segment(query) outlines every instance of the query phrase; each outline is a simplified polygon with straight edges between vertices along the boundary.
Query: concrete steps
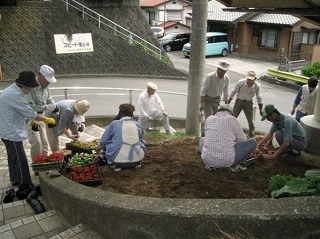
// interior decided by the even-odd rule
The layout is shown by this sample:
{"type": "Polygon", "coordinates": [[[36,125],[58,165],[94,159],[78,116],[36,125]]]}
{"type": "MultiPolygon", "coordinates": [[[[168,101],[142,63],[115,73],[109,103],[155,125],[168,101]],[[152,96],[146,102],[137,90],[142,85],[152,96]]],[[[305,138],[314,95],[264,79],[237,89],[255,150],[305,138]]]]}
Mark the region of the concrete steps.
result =
{"type": "MultiPolygon", "coordinates": [[[[3,204],[3,200],[6,195],[6,191],[12,187],[9,177],[6,152],[4,145],[0,140],[0,211],[0,238],[3,239],[28,239],[26,238],[43,239],[51,238],[58,239],[74,238],[81,239],[87,239],[91,238],[98,239],[102,238],[100,235],[93,231],[86,225],[82,224],[76,225],[71,225],[58,210],[52,209],[47,204],[46,200],[43,196],[39,196],[37,199],[43,203],[47,211],[36,215],[32,208],[26,200],[18,200],[16,197],[12,203],[3,204]]],[[[100,139],[104,131],[104,129],[95,125],[85,127],[85,131],[80,133],[80,139],[84,141],[91,141],[95,139],[100,139]]],[[[29,160],[30,170],[33,182],[37,185],[39,184],[39,180],[31,168],[30,151],[30,146],[28,141],[23,142],[29,160]]],[[[71,142],[71,140],[64,136],[60,136],[60,148],[63,149],[66,143],[71,142]]],[[[14,187],[15,191],[17,191],[18,187],[14,187]]]]}

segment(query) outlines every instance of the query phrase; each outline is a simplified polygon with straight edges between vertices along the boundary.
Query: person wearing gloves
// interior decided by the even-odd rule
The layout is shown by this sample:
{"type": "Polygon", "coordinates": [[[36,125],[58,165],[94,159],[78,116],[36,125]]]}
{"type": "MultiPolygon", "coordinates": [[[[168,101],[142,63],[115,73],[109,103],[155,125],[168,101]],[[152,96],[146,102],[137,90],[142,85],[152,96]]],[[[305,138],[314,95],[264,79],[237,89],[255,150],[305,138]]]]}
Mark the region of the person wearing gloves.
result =
{"type": "Polygon", "coordinates": [[[116,172],[120,171],[124,168],[137,168],[141,167],[141,162],[144,157],[145,152],[147,151],[143,137],[144,135],[144,131],[142,127],[139,123],[135,121],[133,113],[136,108],[131,104],[121,104],[119,107],[119,119],[114,120],[106,129],[101,138],[100,143],[100,147],[104,153],[104,157],[106,158],[108,163],[116,172]]]}
{"type": "Polygon", "coordinates": [[[255,71],[249,71],[244,79],[239,80],[234,87],[234,88],[229,97],[228,104],[232,103],[231,102],[236,93],[237,95],[233,109],[233,115],[237,118],[242,110],[246,117],[249,127],[249,137],[252,138],[254,137],[255,129],[253,116],[254,112],[253,104],[252,100],[255,95],[256,97],[260,112],[261,117],[262,113],[263,103],[261,93],[261,85],[255,80],[257,79],[255,71]]]}
{"type": "MultiPolygon", "coordinates": [[[[56,107],[52,98],[49,91],[49,83],[55,83],[56,79],[54,75],[55,72],[54,69],[47,65],[41,65],[39,73],[37,79],[40,85],[32,89],[31,93],[26,96],[28,102],[31,107],[35,111],[39,114],[43,115],[44,111],[55,111],[56,107]]],[[[47,137],[46,128],[43,122],[39,121],[39,131],[35,131],[29,128],[28,132],[28,136],[29,142],[31,146],[31,158],[34,159],[36,155],[43,154],[48,155],[49,145],[47,137]]]]}
{"type": "Polygon", "coordinates": [[[291,115],[293,115],[296,111],[296,115],[295,118],[299,123],[301,118],[302,117],[308,115],[313,115],[314,113],[316,103],[318,86],[318,81],[317,77],[313,76],[309,78],[308,83],[308,84],[302,86],[299,90],[293,104],[293,107],[291,111],[291,115]],[[297,112],[296,110],[297,107],[297,112]]]}
{"type": "Polygon", "coordinates": [[[205,169],[212,170],[218,168],[227,168],[232,172],[237,172],[246,170],[245,162],[256,148],[258,144],[254,138],[246,139],[245,135],[239,122],[233,115],[232,107],[227,104],[220,106],[216,114],[208,117],[205,122],[205,136],[200,138],[199,147],[201,153],[201,157],[205,164],[205,169]]]}
{"type": "Polygon", "coordinates": [[[84,121],[84,114],[89,110],[90,106],[89,102],[86,100],[62,100],[58,102],[57,101],[56,106],[59,114],[53,113],[55,112],[46,111],[45,114],[55,119],[56,123],[56,126],[51,128],[47,127],[47,135],[50,146],[52,152],[55,152],[59,150],[59,136],[64,133],[66,136],[74,141],[79,139],[79,135],[78,132],[80,127],[79,124],[75,124],[74,122],[78,122],[80,120],[84,121]]]}
{"type": "Polygon", "coordinates": [[[147,82],[147,89],[140,94],[139,99],[139,117],[138,121],[142,126],[145,130],[149,130],[149,125],[151,120],[156,120],[161,121],[164,127],[167,134],[174,133],[175,131],[170,125],[168,116],[164,109],[164,106],[159,96],[156,92],[157,88],[157,85],[151,82],[147,82]]]}
{"type": "Polygon", "coordinates": [[[34,73],[30,71],[22,71],[19,75],[15,82],[4,90],[0,95],[0,139],[4,142],[7,152],[10,180],[13,186],[20,185],[33,186],[29,169],[28,161],[23,144],[23,141],[28,138],[28,126],[25,122],[31,122],[30,127],[36,127],[38,121],[42,121],[47,124],[55,125],[55,120],[52,118],[46,117],[35,112],[28,103],[25,96],[31,92],[32,88],[40,86],[34,73]]]}

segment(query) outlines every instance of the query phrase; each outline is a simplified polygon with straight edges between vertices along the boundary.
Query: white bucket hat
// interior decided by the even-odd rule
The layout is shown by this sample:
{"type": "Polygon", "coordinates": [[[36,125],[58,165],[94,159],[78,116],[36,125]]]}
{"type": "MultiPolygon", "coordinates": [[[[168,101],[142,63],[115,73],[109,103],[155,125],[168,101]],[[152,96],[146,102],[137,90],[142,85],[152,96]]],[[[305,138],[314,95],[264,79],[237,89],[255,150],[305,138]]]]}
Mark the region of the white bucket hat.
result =
{"type": "Polygon", "coordinates": [[[230,64],[228,62],[221,60],[220,60],[216,66],[217,67],[225,71],[227,71],[229,68],[230,64]]]}

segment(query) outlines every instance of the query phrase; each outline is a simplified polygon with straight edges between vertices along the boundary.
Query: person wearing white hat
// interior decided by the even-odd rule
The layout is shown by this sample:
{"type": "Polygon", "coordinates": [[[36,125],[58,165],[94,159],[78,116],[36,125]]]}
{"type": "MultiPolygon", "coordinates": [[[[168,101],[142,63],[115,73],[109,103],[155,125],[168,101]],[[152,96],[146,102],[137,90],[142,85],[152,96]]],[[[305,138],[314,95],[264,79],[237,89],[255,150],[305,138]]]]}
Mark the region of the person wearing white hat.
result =
{"type": "Polygon", "coordinates": [[[164,106],[159,96],[156,92],[157,88],[158,89],[157,85],[151,82],[147,82],[147,89],[140,94],[139,99],[139,118],[138,120],[144,129],[145,130],[149,130],[149,125],[151,120],[156,120],[161,121],[165,129],[166,133],[174,133],[175,131],[170,125],[168,116],[164,109],[164,106]]]}
{"type": "Polygon", "coordinates": [[[255,71],[248,71],[246,78],[238,81],[230,95],[228,102],[229,105],[236,93],[237,94],[237,98],[234,105],[233,110],[234,117],[238,117],[241,111],[243,110],[247,120],[249,127],[249,136],[250,138],[254,137],[255,128],[254,123],[253,115],[254,115],[253,101],[252,100],[255,95],[256,97],[260,112],[261,117],[262,116],[263,102],[261,92],[261,85],[255,80],[257,79],[255,71]]]}
{"type": "MultiPolygon", "coordinates": [[[[41,65],[37,79],[39,86],[33,88],[30,94],[26,96],[28,102],[32,109],[39,114],[43,114],[46,110],[50,111],[54,111],[56,108],[54,101],[50,94],[49,87],[49,83],[55,83],[56,79],[54,75],[55,72],[53,68],[47,65],[41,65]]],[[[48,155],[49,146],[45,124],[42,122],[38,122],[39,127],[36,129],[39,131],[35,131],[31,128],[28,129],[28,136],[29,142],[31,146],[31,155],[32,161],[38,154],[44,154],[48,155]]]]}
{"type": "Polygon", "coordinates": [[[207,119],[210,115],[214,115],[217,111],[220,104],[221,97],[223,93],[223,98],[226,104],[228,100],[228,91],[230,78],[226,73],[230,66],[228,62],[220,60],[217,66],[216,71],[210,73],[205,77],[200,93],[200,111],[203,110],[205,119],[207,119]]]}
{"type": "Polygon", "coordinates": [[[233,115],[232,108],[229,104],[220,106],[216,114],[208,117],[205,122],[205,136],[200,138],[199,147],[206,169],[211,170],[218,168],[229,168],[230,171],[235,172],[246,170],[245,161],[257,147],[256,139],[246,139],[245,135],[239,122],[233,115]]]}
{"type": "Polygon", "coordinates": [[[55,152],[59,150],[59,135],[64,134],[69,138],[75,141],[79,139],[79,132],[83,129],[80,129],[82,124],[85,120],[84,114],[88,111],[90,107],[90,103],[86,100],[62,100],[56,103],[59,114],[53,113],[55,112],[46,111],[45,114],[55,119],[57,125],[51,128],[47,127],[47,133],[48,139],[50,146],[52,152],[55,152]]]}

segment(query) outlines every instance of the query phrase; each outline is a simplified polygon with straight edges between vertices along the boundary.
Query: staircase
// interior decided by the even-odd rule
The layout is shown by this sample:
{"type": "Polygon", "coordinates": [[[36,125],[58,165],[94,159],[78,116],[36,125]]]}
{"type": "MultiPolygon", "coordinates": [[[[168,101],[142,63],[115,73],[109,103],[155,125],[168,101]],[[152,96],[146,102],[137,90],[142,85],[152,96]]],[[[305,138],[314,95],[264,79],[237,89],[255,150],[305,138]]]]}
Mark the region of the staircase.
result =
{"type": "MultiPolygon", "coordinates": [[[[38,200],[43,203],[47,211],[36,215],[34,211],[26,200],[18,200],[16,197],[12,203],[3,204],[3,200],[6,195],[6,191],[12,187],[9,179],[9,175],[7,163],[7,159],[5,147],[1,140],[0,147],[0,200],[0,239],[27,239],[31,238],[44,239],[50,238],[55,239],[66,238],[89,239],[89,238],[98,239],[103,238],[95,232],[87,225],[82,224],[72,225],[67,221],[59,211],[47,205],[45,198],[39,195],[38,200]]],[[[90,141],[97,138],[101,139],[104,129],[95,125],[92,125],[85,128],[84,132],[80,133],[80,139],[84,141],[90,141]]],[[[60,135],[60,148],[65,148],[65,143],[70,142],[70,139],[60,135]]],[[[39,180],[37,177],[30,166],[30,171],[34,184],[38,186],[39,180]]],[[[28,157],[30,154],[30,146],[27,140],[25,142],[25,150],[28,157]]],[[[29,161],[29,165],[31,165],[31,161],[29,161]]],[[[16,192],[17,187],[15,189],[16,192]]]]}

